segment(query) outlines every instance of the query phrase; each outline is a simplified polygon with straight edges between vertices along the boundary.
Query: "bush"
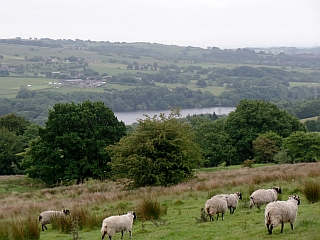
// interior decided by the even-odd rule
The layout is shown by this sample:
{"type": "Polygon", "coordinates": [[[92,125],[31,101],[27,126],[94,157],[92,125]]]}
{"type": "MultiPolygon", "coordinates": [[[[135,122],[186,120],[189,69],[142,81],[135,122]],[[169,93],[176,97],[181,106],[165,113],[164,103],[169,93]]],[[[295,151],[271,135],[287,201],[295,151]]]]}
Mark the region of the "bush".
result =
{"type": "Polygon", "coordinates": [[[255,161],[253,158],[252,160],[248,159],[244,161],[242,165],[242,167],[247,167],[252,168],[254,163],[255,163],[255,161]]]}
{"type": "Polygon", "coordinates": [[[160,203],[156,200],[150,199],[152,198],[146,198],[148,199],[143,199],[143,200],[140,204],[137,209],[137,216],[144,221],[150,220],[151,221],[160,220],[161,216],[167,213],[167,209],[166,207],[162,207],[160,203]]]}
{"type": "Polygon", "coordinates": [[[319,202],[320,198],[320,182],[318,182],[314,180],[309,180],[305,182],[304,183],[302,191],[309,203],[314,203],[319,202]]]}
{"type": "Polygon", "coordinates": [[[204,222],[208,222],[208,216],[209,216],[205,210],[204,208],[201,208],[200,218],[196,218],[197,222],[200,223],[204,222]]]}
{"type": "Polygon", "coordinates": [[[69,216],[65,217],[61,217],[57,216],[58,217],[53,217],[52,220],[51,224],[53,229],[58,230],[62,233],[63,233],[67,234],[71,232],[72,228],[72,218],[69,216]]]}

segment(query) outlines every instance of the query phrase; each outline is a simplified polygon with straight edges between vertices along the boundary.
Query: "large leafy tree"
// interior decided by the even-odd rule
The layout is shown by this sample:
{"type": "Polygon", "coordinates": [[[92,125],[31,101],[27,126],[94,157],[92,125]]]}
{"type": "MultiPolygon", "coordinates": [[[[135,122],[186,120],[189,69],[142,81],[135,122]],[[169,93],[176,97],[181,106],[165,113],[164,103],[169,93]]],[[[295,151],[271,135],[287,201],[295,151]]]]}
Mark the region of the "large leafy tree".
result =
{"type": "Polygon", "coordinates": [[[190,125],[183,123],[179,118],[180,114],[178,109],[173,109],[167,118],[163,113],[152,118],[147,115],[145,120],[140,119],[137,128],[131,133],[123,138],[117,143],[107,148],[112,154],[112,159],[111,163],[112,169],[116,176],[125,178],[131,180],[132,187],[149,186],[166,186],[179,183],[193,176],[193,169],[201,164],[200,150],[193,140],[194,136],[190,130],[190,125]]]}
{"type": "Polygon", "coordinates": [[[20,173],[18,166],[21,160],[21,157],[20,157],[15,154],[22,152],[24,144],[23,143],[23,139],[21,136],[17,136],[14,132],[9,131],[8,129],[4,127],[0,127],[0,175],[9,175],[16,174],[20,173]]]}
{"type": "Polygon", "coordinates": [[[201,148],[201,152],[205,160],[204,165],[206,167],[211,167],[216,166],[222,163],[226,163],[226,165],[231,165],[235,153],[235,149],[232,144],[232,140],[228,134],[224,130],[224,125],[225,119],[219,119],[215,121],[210,120],[202,117],[194,117],[190,119],[192,127],[193,132],[194,131],[196,138],[195,140],[201,148]]]}
{"type": "Polygon", "coordinates": [[[264,163],[273,162],[274,160],[274,156],[279,152],[282,145],[282,137],[281,137],[277,134],[272,132],[268,132],[268,133],[259,134],[259,136],[253,141],[253,145],[254,157],[256,163],[264,163]]]}
{"type": "Polygon", "coordinates": [[[111,109],[107,108],[102,102],[94,102],[86,101],[81,104],[68,103],[64,104],[60,103],[54,105],[53,110],[49,111],[48,120],[45,127],[39,130],[39,137],[33,141],[31,143],[24,159],[23,165],[26,169],[26,173],[33,178],[39,178],[50,184],[55,183],[61,180],[77,180],[77,184],[83,182],[85,178],[103,178],[111,170],[107,163],[111,160],[108,154],[105,150],[105,147],[118,141],[127,132],[124,123],[118,121],[111,109]]]}
{"type": "Polygon", "coordinates": [[[259,133],[265,133],[271,131],[282,137],[288,137],[292,132],[299,131],[305,131],[304,125],[295,117],[291,115],[284,110],[280,110],[275,104],[261,100],[252,100],[242,99],[234,112],[231,112],[228,116],[225,125],[225,131],[232,139],[237,152],[234,162],[236,164],[241,164],[244,160],[253,158],[254,154],[253,151],[252,142],[257,138],[259,133]]]}
{"type": "Polygon", "coordinates": [[[312,162],[320,159],[320,134],[318,133],[313,132],[307,133],[299,131],[294,133],[293,133],[288,137],[284,139],[284,143],[283,144],[284,148],[288,151],[288,153],[292,158],[294,162],[312,162]]]}
{"type": "Polygon", "coordinates": [[[0,117],[0,127],[4,127],[8,129],[10,132],[14,132],[17,135],[23,135],[24,132],[30,124],[30,122],[24,118],[20,116],[18,116],[12,113],[8,114],[7,114],[0,117]]]}

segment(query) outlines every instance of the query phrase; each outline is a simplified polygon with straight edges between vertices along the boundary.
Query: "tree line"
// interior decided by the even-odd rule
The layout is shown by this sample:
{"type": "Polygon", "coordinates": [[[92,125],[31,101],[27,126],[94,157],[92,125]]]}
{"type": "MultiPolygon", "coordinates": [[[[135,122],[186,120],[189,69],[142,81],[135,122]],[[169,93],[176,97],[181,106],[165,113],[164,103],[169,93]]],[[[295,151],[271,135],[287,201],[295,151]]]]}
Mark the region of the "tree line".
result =
{"type": "Polygon", "coordinates": [[[145,186],[167,186],[181,182],[194,176],[194,169],[204,167],[211,167],[223,164],[228,166],[242,164],[249,161],[260,163],[286,163],[318,161],[320,156],[320,137],[319,133],[309,131],[298,119],[287,112],[278,108],[275,104],[261,100],[254,100],[242,99],[234,111],[225,117],[216,115],[200,116],[190,116],[186,118],[180,118],[180,108],[173,108],[168,116],[161,114],[140,119],[135,126],[126,126],[115,117],[113,111],[102,102],[58,103],[49,112],[48,120],[44,126],[33,124],[21,117],[11,114],[0,117],[0,155],[1,175],[26,173],[29,177],[40,179],[49,185],[68,182],[81,183],[88,179],[125,178],[130,186],[136,187],[145,186]]]}

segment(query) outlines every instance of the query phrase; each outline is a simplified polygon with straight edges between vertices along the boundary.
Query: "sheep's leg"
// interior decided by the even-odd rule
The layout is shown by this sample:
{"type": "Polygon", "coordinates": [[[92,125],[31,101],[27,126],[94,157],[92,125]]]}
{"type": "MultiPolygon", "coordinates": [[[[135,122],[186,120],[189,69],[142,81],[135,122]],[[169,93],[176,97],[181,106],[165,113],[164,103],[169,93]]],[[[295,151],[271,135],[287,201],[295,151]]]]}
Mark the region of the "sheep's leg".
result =
{"type": "Polygon", "coordinates": [[[131,239],[132,237],[132,232],[133,231],[129,230],[130,236],[131,239]]]}
{"type": "Polygon", "coordinates": [[[236,208],[233,208],[232,210],[232,214],[233,214],[236,208]]]}
{"type": "Polygon", "coordinates": [[[271,233],[272,235],[273,225],[272,224],[271,224],[268,230],[270,235],[271,233]]]}
{"type": "Polygon", "coordinates": [[[224,213],[222,213],[222,222],[224,219],[224,213]]]}
{"type": "Polygon", "coordinates": [[[44,231],[44,227],[47,231],[47,229],[46,225],[42,225],[42,231],[44,231]]]}
{"type": "Polygon", "coordinates": [[[232,207],[228,208],[230,209],[230,214],[232,214],[232,207]]]}
{"type": "Polygon", "coordinates": [[[218,212],[216,220],[218,220],[219,216],[219,214],[218,212]]]}
{"type": "Polygon", "coordinates": [[[283,233],[284,223],[282,221],[281,226],[281,233],[283,233]]]}
{"type": "Polygon", "coordinates": [[[105,232],[104,232],[101,239],[103,240],[106,234],[105,232]]]}
{"type": "Polygon", "coordinates": [[[293,223],[289,223],[291,224],[291,229],[294,230],[294,228],[293,223]]]}
{"type": "Polygon", "coordinates": [[[112,240],[112,236],[109,235],[109,240],[112,240]]]}
{"type": "Polygon", "coordinates": [[[121,239],[123,239],[123,236],[124,232],[122,230],[121,232],[121,239]]]}

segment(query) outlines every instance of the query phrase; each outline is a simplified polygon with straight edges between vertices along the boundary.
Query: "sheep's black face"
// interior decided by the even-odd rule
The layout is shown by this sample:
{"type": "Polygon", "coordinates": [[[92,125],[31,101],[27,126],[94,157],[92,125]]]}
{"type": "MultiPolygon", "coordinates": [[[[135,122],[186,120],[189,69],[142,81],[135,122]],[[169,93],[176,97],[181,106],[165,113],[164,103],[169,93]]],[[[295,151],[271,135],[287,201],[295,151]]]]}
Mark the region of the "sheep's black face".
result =
{"type": "Polygon", "coordinates": [[[242,194],[239,192],[237,192],[237,194],[240,200],[241,198],[242,200],[242,194]]]}
{"type": "Polygon", "coordinates": [[[134,211],[133,214],[134,218],[132,219],[136,219],[137,217],[134,211]]]}
{"type": "Polygon", "coordinates": [[[280,187],[275,187],[274,189],[276,190],[278,194],[282,194],[282,191],[280,187]]]}
{"type": "Polygon", "coordinates": [[[67,215],[70,215],[70,211],[69,210],[65,210],[64,208],[63,212],[67,215]]]}
{"type": "Polygon", "coordinates": [[[300,199],[298,195],[296,195],[292,197],[297,201],[297,205],[300,205],[301,201],[300,203],[300,199]]]}

